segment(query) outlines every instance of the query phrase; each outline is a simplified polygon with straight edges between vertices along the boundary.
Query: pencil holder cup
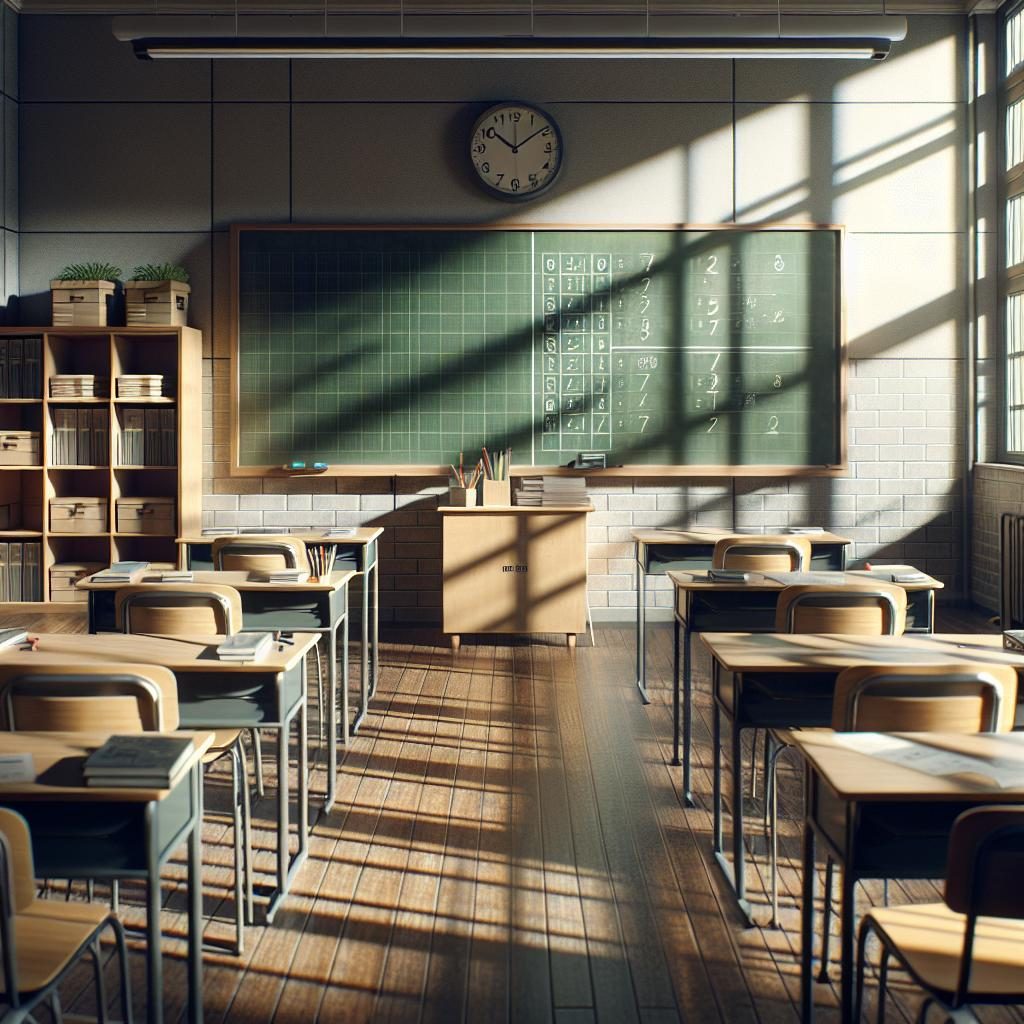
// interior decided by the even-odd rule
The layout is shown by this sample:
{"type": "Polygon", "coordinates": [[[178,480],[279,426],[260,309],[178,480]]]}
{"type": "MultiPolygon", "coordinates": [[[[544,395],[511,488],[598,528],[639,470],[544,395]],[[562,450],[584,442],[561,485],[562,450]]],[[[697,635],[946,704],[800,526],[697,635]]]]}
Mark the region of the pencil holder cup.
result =
{"type": "Polygon", "coordinates": [[[511,492],[510,481],[506,480],[501,481],[484,479],[482,483],[482,506],[511,506],[511,492]]]}
{"type": "Polygon", "coordinates": [[[475,507],[477,503],[477,492],[475,488],[470,488],[455,486],[449,486],[449,505],[453,507],[475,507]]]}

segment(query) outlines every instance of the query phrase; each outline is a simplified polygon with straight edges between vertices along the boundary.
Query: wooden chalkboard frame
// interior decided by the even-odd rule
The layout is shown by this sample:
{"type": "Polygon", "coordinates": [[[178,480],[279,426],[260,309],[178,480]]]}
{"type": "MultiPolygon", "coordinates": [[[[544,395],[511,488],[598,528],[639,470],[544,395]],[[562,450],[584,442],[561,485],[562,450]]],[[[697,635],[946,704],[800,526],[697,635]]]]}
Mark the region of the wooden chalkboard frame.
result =
{"type": "MultiPolygon", "coordinates": [[[[834,477],[848,474],[848,446],[846,425],[848,360],[847,356],[845,282],[845,226],[832,224],[775,222],[715,224],[665,223],[630,224],[610,223],[526,223],[506,220],[485,224],[292,224],[233,224],[230,228],[230,477],[300,477],[321,476],[346,477],[449,477],[448,465],[398,464],[331,464],[325,471],[301,473],[273,465],[244,465],[240,463],[239,388],[239,270],[241,237],[245,232],[448,231],[470,232],[511,231],[684,231],[725,233],[829,231],[837,236],[836,292],[836,368],[834,401],[838,462],[824,465],[723,465],[689,464],[678,465],[632,464],[585,471],[588,477],[834,477]]],[[[565,467],[520,465],[512,466],[512,475],[580,475],[577,471],[565,467]]]]}

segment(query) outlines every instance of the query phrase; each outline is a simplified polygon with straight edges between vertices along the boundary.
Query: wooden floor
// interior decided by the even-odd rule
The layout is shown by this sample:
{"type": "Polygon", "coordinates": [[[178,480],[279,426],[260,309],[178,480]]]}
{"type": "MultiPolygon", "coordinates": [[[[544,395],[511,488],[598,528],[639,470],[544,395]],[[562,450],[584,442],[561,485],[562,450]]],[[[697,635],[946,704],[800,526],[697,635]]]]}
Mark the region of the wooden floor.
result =
{"type": "MultiPolygon", "coordinates": [[[[386,641],[378,698],[343,764],[338,805],[329,816],[315,813],[311,852],[273,926],[249,928],[244,956],[206,956],[204,1009],[207,1022],[468,1021],[642,1022],[795,1021],[798,1017],[799,769],[787,758],[782,769],[783,928],[745,927],[710,855],[710,706],[707,659],[697,657],[696,809],[682,809],[679,770],[669,768],[671,635],[668,624],[651,626],[650,658],[653,704],[643,707],[635,688],[633,629],[598,626],[595,644],[570,652],[556,641],[467,642],[455,657],[433,637],[386,641]]],[[[203,830],[207,910],[218,915],[207,935],[228,937],[231,908],[230,834],[213,818],[203,830]]],[[[184,999],[183,863],[168,866],[164,925],[172,961],[167,967],[167,1020],[181,1019],[184,999]]],[[[273,869],[273,790],[255,805],[258,881],[269,887],[273,869]]],[[[749,886],[758,919],[766,922],[763,844],[754,820],[749,886]]],[[[912,1019],[919,999],[908,980],[892,975],[888,1020],[912,1019]]],[[[85,972],[65,985],[64,1005],[78,1015],[95,1012],[85,972]]],[[[938,890],[928,882],[892,886],[891,900],[936,899],[938,890]]],[[[132,953],[135,1010],[144,1020],[144,980],[139,943],[132,953]]],[[[207,783],[210,813],[227,806],[226,771],[207,783]]],[[[834,987],[818,984],[819,1021],[836,1021],[834,987]]],[[[128,923],[141,924],[140,893],[125,887],[128,923]]],[[[991,1022],[1022,1019],[1013,1009],[980,1015],[991,1022]]],[[[945,629],[983,628],[979,620],[947,619],[945,629]]],[[[316,772],[313,793],[323,793],[323,771],[316,772]]],[[[862,900],[881,897],[871,885],[862,900]]]]}

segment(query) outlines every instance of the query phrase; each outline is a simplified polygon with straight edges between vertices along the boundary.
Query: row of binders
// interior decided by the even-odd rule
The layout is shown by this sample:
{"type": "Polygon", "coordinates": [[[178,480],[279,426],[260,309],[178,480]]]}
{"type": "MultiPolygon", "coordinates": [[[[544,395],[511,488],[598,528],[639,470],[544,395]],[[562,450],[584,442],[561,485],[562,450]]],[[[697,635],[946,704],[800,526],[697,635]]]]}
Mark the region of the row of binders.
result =
{"type": "Polygon", "coordinates": [[[51,463],[57,466],[80,465],[107,465],[109,460],[109,411],[105,408],[69,408],[54,408],[53,413],[54,430],[51,439],[51,463]]]}
{"type": "Polygon", "coordinates": [[[42,601],[41,542],[0,542],[0,601],[42,601]]]}
{"type": "Polygon", "coordinates": [[[174,465],[177,459],[175,421],[175,409],[170,407],[141,409],[125,408],[122,413],[122,425],[118,440],[117,460],[119,465],[130,466],[163,466],[174,465]]]}
{"type": "Polygon", "coordinates": [[[23,338],[0,338],[0,399],[23,398],[39,399],[42,395],[42,337],[25,337],[23,338]]]}
{"type": "Polygon", "coordinates": [[[534,478],[522,478],[519,488],[515,492],[515,504],[522,506],[588,506],[590,502],[586,487],[586,480],[581,477],[567,477],[546,476],[534,478]]]}

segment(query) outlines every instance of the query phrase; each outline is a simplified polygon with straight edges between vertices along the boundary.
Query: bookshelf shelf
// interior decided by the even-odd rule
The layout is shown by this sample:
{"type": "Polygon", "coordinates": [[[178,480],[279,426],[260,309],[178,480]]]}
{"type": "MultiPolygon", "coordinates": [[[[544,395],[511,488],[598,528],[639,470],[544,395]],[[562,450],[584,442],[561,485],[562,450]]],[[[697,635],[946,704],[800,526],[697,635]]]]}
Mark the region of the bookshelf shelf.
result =
{"type": "Polygon", "coordinates": [[[12,506],[11,529],[0,531],[0,610],[84,612],[85,603],[52,600],[49,572],[56,566],[139,558],[156,563],[177,563],[176,537],[199,529],[201,522],[201,432],[190,428],[201,419],[202,339],[201,332],[183,326],[116,328],[0,327],[0,353],[21,350],[42,356],[24,373],[20,398],[0,398],[0,429],[40,429],[43,465],[0,467],[0,503],[12,506]],[[174,532],[167,535],[126,534],[115,530],[115,509],[120,498],[160,496],[175,498],[174,532]],[[68,534],[50,529],[50,505],[55,500],[99,497],[107,509],[107,530],[68,534]],[[153,429],[158,421],[162,435],[153,449],[156,459],[174,458],[171,465],[122,465],[116,461],[128,430],[153,429]],[[50,378],[56,374],[93,374],[106,394],[97,397],[49,395],[50,378]],[[116,379],[125,374],[162,374],[166,396],[116,397],[116,379]],[[23,585],[15,583],[7,570],[8,556],[23,555],[23,585]],[[161,406],[147,413],[132,414],[131,407],[161,406]],[[90,462],[80,465],[73,461],[79,450],[90,462]],[[26,393],[24,381],[35,382],[26,393]],[[12,597],[18,587],[23,600],[12,597]]]}

